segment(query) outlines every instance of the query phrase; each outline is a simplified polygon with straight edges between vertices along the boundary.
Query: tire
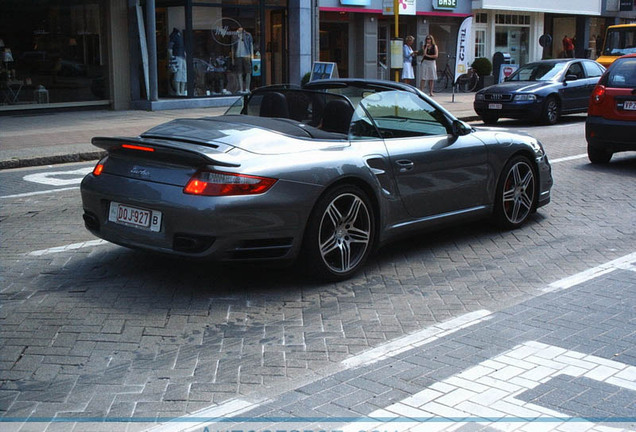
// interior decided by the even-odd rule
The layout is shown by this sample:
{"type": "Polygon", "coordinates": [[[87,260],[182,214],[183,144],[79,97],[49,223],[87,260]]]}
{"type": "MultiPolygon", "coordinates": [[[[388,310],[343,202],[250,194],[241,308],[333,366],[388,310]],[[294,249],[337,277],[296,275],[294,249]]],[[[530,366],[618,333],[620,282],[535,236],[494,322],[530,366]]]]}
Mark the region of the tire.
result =
{"type": "Polygon", "coordinates": [[[301,253],[304,266],[311,273],[324,280],[337,281],[347,279],[362,268],[373,247],[376,223],[373,208],[367,195],[358,187],[351,185],[341,185],[327,192],[317,203],[309,219],[301,253]]]}
{"type": "Polygon", "coordinates": [[[540,122],[544,124],[553,125],[557,123],[559,119],[560,115],[560,104],[558,100],[555,96],[549,96],[546,100],[543,111],[540,117],[540,122]]]}
{"type": "Polygon", "coordinates": [[[497,122],[499,118],[496,114],[485,114],[480,116],[484,124],[489,125],[495,125],[497,122]]]}
{"type": "Polygon", "coordinates": [[[507,162],[502,172],[497,186],[494,213],[495,222],[501,227],[507,229],[514,229],[523,225],[535,210],[537,206],[538,194],[538,178],[536,170],[530,159],[524,156],[516,156],[507,162]]]}
{"type": "Polygon", "coordinates": [[[609,163],[612,157],[613,153],[609,151],[593,147],[588,142],[587,149],[588,158],[592,164],[605,164],[609,163]]]}

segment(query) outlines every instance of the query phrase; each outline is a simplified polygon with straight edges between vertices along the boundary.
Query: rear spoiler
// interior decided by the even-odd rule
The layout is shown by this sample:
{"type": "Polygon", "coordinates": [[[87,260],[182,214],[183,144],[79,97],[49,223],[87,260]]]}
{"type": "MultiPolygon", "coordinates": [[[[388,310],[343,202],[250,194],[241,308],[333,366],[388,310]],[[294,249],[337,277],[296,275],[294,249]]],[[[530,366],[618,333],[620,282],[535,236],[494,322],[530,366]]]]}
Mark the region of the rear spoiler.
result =
{"type": "Polygon", "coordinates": [[[227,167],[239,167],[240,163],[232,156],[219,150],[220,147],[225,147],[229,150],[231,147],[224,145],[213,145],[209,143],[202,144],[188,140],[162,139],[158,137],[154,138],[108,137],[94,137],[91,142],[94,145],[105,150],[110,153],[129,151],[146,151],[163,156],[167,156],[175,162],[180,161],[191,163],[195,162],[227,167]]]}

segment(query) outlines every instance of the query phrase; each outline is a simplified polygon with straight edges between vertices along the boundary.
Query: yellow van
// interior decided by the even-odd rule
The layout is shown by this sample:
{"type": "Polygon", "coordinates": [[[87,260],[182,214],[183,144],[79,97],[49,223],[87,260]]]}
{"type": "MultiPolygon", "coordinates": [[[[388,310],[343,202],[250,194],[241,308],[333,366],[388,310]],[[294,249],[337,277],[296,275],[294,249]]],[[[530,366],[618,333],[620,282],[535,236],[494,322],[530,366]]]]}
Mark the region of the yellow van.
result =
{"type": "Polygon", "coordinates": [[[607,67],[616,59],[621,56],[627,54],[636,53],[636,24],[622,24],[620,25],[614,25],[607,28],[601,55],[596,61],[607,67]]]}

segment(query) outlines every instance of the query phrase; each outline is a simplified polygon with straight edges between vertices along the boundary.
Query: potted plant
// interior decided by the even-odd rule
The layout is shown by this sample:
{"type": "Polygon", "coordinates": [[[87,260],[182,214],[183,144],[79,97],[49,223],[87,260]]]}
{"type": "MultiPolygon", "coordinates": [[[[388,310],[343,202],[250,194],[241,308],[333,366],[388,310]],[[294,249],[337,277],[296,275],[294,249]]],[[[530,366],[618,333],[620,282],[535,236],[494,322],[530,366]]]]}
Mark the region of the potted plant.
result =
{"type": "Polygon", "coordinates": [[[478,90],[489,86],[494,84],[494,76],[491,75],[493,66],[491,62],[488,58],[484,57],[479,58],[475,59],[471,66],[479,75],[479,82],[477,86],[478,90]]]}
{"type": "Polygon", "coordinates": [[[308,83],[310,79],[311,76],[311,72],[307,72],[302,78],[301,83],[301,85],[304,85],[308,83]]]}

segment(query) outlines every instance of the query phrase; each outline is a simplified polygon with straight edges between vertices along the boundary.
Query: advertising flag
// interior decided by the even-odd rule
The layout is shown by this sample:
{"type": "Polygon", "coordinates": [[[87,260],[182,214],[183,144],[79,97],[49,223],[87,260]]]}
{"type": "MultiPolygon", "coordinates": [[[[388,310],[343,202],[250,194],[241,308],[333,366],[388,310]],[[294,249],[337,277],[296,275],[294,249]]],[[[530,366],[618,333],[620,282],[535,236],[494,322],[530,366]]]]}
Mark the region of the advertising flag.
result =
{"type": "Polygon", "coordinates": [[[456,82],[458,77],[467,72],[470,65],[470,60],[472,56],[471,34],[471,30],[473,18],[472,16],[465,18],[461,25],[458,33],[455,68],[454,83],[456,82]]]}

